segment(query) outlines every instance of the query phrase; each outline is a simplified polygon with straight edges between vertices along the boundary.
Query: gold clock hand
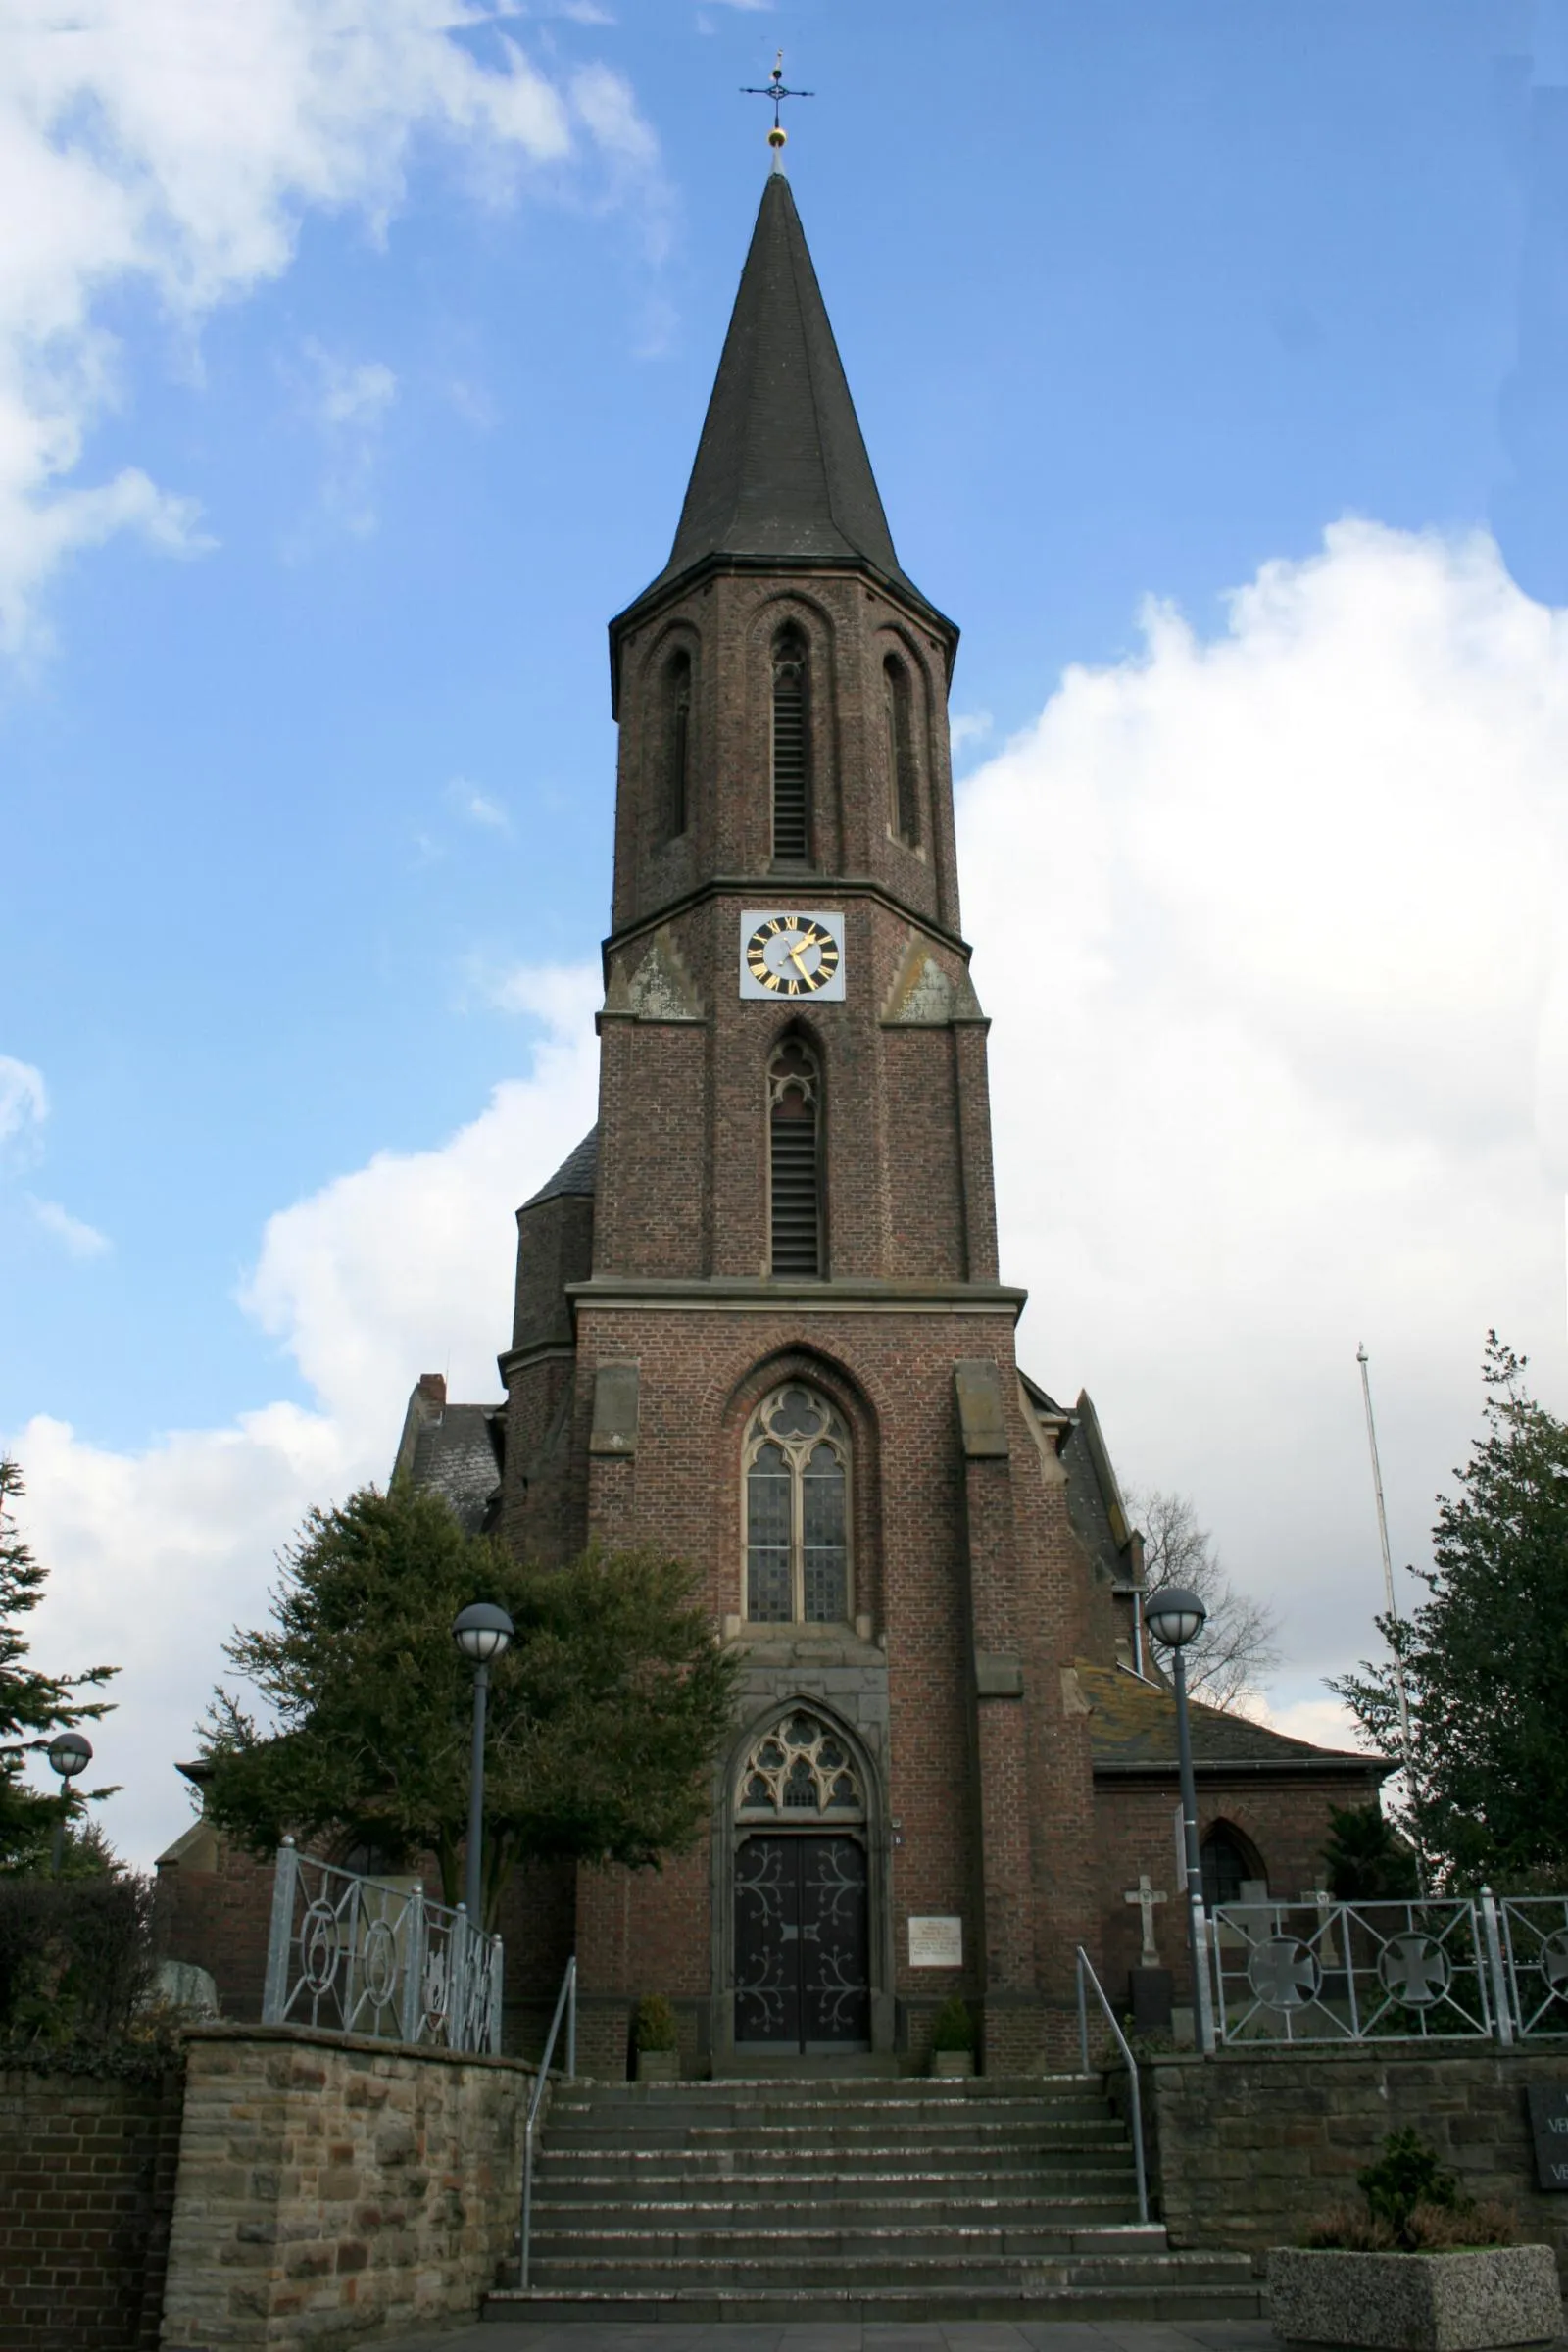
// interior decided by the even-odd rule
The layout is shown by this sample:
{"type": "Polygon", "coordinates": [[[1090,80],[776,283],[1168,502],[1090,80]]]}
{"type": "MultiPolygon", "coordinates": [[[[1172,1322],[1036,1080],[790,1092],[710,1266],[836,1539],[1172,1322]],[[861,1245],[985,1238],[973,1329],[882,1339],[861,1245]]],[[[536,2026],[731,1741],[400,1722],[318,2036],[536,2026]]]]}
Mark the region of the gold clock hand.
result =
{"type": "Polygon", "coordinates": [[[789,948],[788,953],[789,958],[795,962],[803,978],[809,979],[810,973],[807,966],[801,961],[801,942],[789,948]]]}

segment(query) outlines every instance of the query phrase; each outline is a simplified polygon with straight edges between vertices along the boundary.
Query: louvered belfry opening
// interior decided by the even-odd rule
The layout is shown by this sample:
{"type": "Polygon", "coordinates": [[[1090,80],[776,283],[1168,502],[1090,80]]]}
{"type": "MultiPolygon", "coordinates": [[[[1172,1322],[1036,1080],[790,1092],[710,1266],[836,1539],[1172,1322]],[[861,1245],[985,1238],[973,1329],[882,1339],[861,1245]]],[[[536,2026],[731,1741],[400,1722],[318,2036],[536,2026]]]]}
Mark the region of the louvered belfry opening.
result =
{"type": "Polygon", "coordinates": [[[665,822],[667,838],[676,839],[686,831],[688,819],[688,778],[692,687],[692,663],[689,652],[677,651],[667,665],[665,676],[665,822]]]}
{"type": "Polygon", "coordinates": [[[891,654],[883,662],[891,794],[891,818],[897,839],[913,848],[919,839],[917,774],[914,757],[909,678],[904,662],[891,654]]]}
{"type": "Polygon", "coordinates": [[[808,650],[804,633],[793,623],[779,633],[773,648],[772,750],[773,854],[775,860],[802,863],[809,862],[810,808],[808,650]]]}
{"type": "Polygon", "coordinates": [[[773,1276],[816,1277],[821,1273],[823,1260],[819,1137],[820,1086],[816,1058],[802,1041],[790,1037],[775,1050],[769,1067],[770,1203],[770,1266],[773,1276]]]}

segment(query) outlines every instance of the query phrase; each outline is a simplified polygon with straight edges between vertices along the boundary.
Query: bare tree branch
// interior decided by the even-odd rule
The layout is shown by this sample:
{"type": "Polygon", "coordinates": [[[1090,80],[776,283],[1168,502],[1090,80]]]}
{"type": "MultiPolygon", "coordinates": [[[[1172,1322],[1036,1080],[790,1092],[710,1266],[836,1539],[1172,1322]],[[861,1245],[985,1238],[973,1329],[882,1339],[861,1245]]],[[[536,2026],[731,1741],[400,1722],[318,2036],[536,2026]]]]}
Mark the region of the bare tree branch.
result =
{"type": "Polygon", "coordinates": [[[1237,1590],[1223,1572],[1209,1532],[1201,1528],[1191,1498],[1155,1489],[1129,1489],[1125,1499],[1130,1518],[1143,1531],[1146,1591],[1150,1594],[1169,1585],[1195,1591],[1208,1612],[1203,1631],[1187,1648],[1189,1690],[1205,1705],[1238,1712],[1279,1664],[1278,1616],[1272,1605],[1237,1590]]]}

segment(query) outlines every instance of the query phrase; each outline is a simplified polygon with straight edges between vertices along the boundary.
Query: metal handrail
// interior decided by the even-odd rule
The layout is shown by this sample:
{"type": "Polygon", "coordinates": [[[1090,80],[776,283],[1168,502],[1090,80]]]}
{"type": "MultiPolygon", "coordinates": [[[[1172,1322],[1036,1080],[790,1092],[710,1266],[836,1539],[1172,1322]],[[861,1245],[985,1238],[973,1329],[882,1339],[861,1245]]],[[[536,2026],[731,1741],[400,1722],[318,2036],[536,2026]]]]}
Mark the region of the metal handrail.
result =
{"type": "Polygon", "coordinates": [[[524,2130],[518,2288],[528,2287],[531,2250],[531,2198],[533,2158],[536,2123],[548,2081],[551,2061],[564,2009],[567,2018],[566,2076],[574,2079],[576,2071],[576,1993],[577,1962],[574,1954],[568,1961],[526,2114],[524,2130]]]}
{"type": "Polygon", "coordinates": [[[1082,2072],[1089,2075],[1088,2018],[1085,1981],[1092,1984],[1127,2069],[1129,2082],[1131,2133],[1135,2160],[1139,2220],[1145,2226],[1150,2220],[1145,2164],[1140,2088],[1137,2062],[1083,1945],[1077,1946],[1077,1993],[1082,2072]]]}

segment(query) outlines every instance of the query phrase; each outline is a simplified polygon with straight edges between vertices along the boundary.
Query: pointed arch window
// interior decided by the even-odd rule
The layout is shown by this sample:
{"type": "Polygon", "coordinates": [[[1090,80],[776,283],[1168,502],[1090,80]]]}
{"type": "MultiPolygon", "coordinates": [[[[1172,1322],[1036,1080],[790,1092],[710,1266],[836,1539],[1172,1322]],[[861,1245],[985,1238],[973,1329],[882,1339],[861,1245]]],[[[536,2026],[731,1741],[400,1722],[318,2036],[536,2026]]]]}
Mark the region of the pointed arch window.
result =
{"type": "Polygon", "coordinates": [[[743,1462],[745,1497],[745,1616],[752,1623],[839,1623],[849,1621],[852,1604],[849,1482],[850,1447],[844,1425],[824,1398],[803,1385],[791,1384],[772,1393],[759,1408],[748,1428],[743,1462]]]}
{"type": "Polygon", "coordinates": [[[664,669],[662,714],[664,838],[673,840],[686,832],[688,820],[693,667],[690,652],[681,648],[672,655],[664,669]]]}
{"type": "Polygon", "coordinates": [[[1204,1905],[1210,1912],[1218,1905],[1242,1901],[1244,1884],[1263,1882],[1267,1876],[1256,1851],[1232,1823],[1222,1819],[1212,1824],[1200,1846],[1204,1905]]]}
{"type": "Polygon", "coordinates": [[[821,1198],[820,1073],[816,1057],[803,1040],[792,1037],[782,1041],[771,1055],[768,1074],[770,1269],[773,1276],[818,1277],[823,1269],[823,1222],[821,1198]]]}
{"type": "Polygon", "coordinates": [[[914,752],[911,685],[906,664],[896,656],[890,655],[884,660],[883,672],[890,787],[890,819],[896,838],[909,847],[916,847],[919,839],[918,775],[914,752]]]}
{"type": "Polygon", "coordinates": [[[779,861],[808,863],[810,856],[810,795],[808,654],[805,633],[792,622],[777,635],[773,646],[771,760],[773,858],[779,861]]]}

